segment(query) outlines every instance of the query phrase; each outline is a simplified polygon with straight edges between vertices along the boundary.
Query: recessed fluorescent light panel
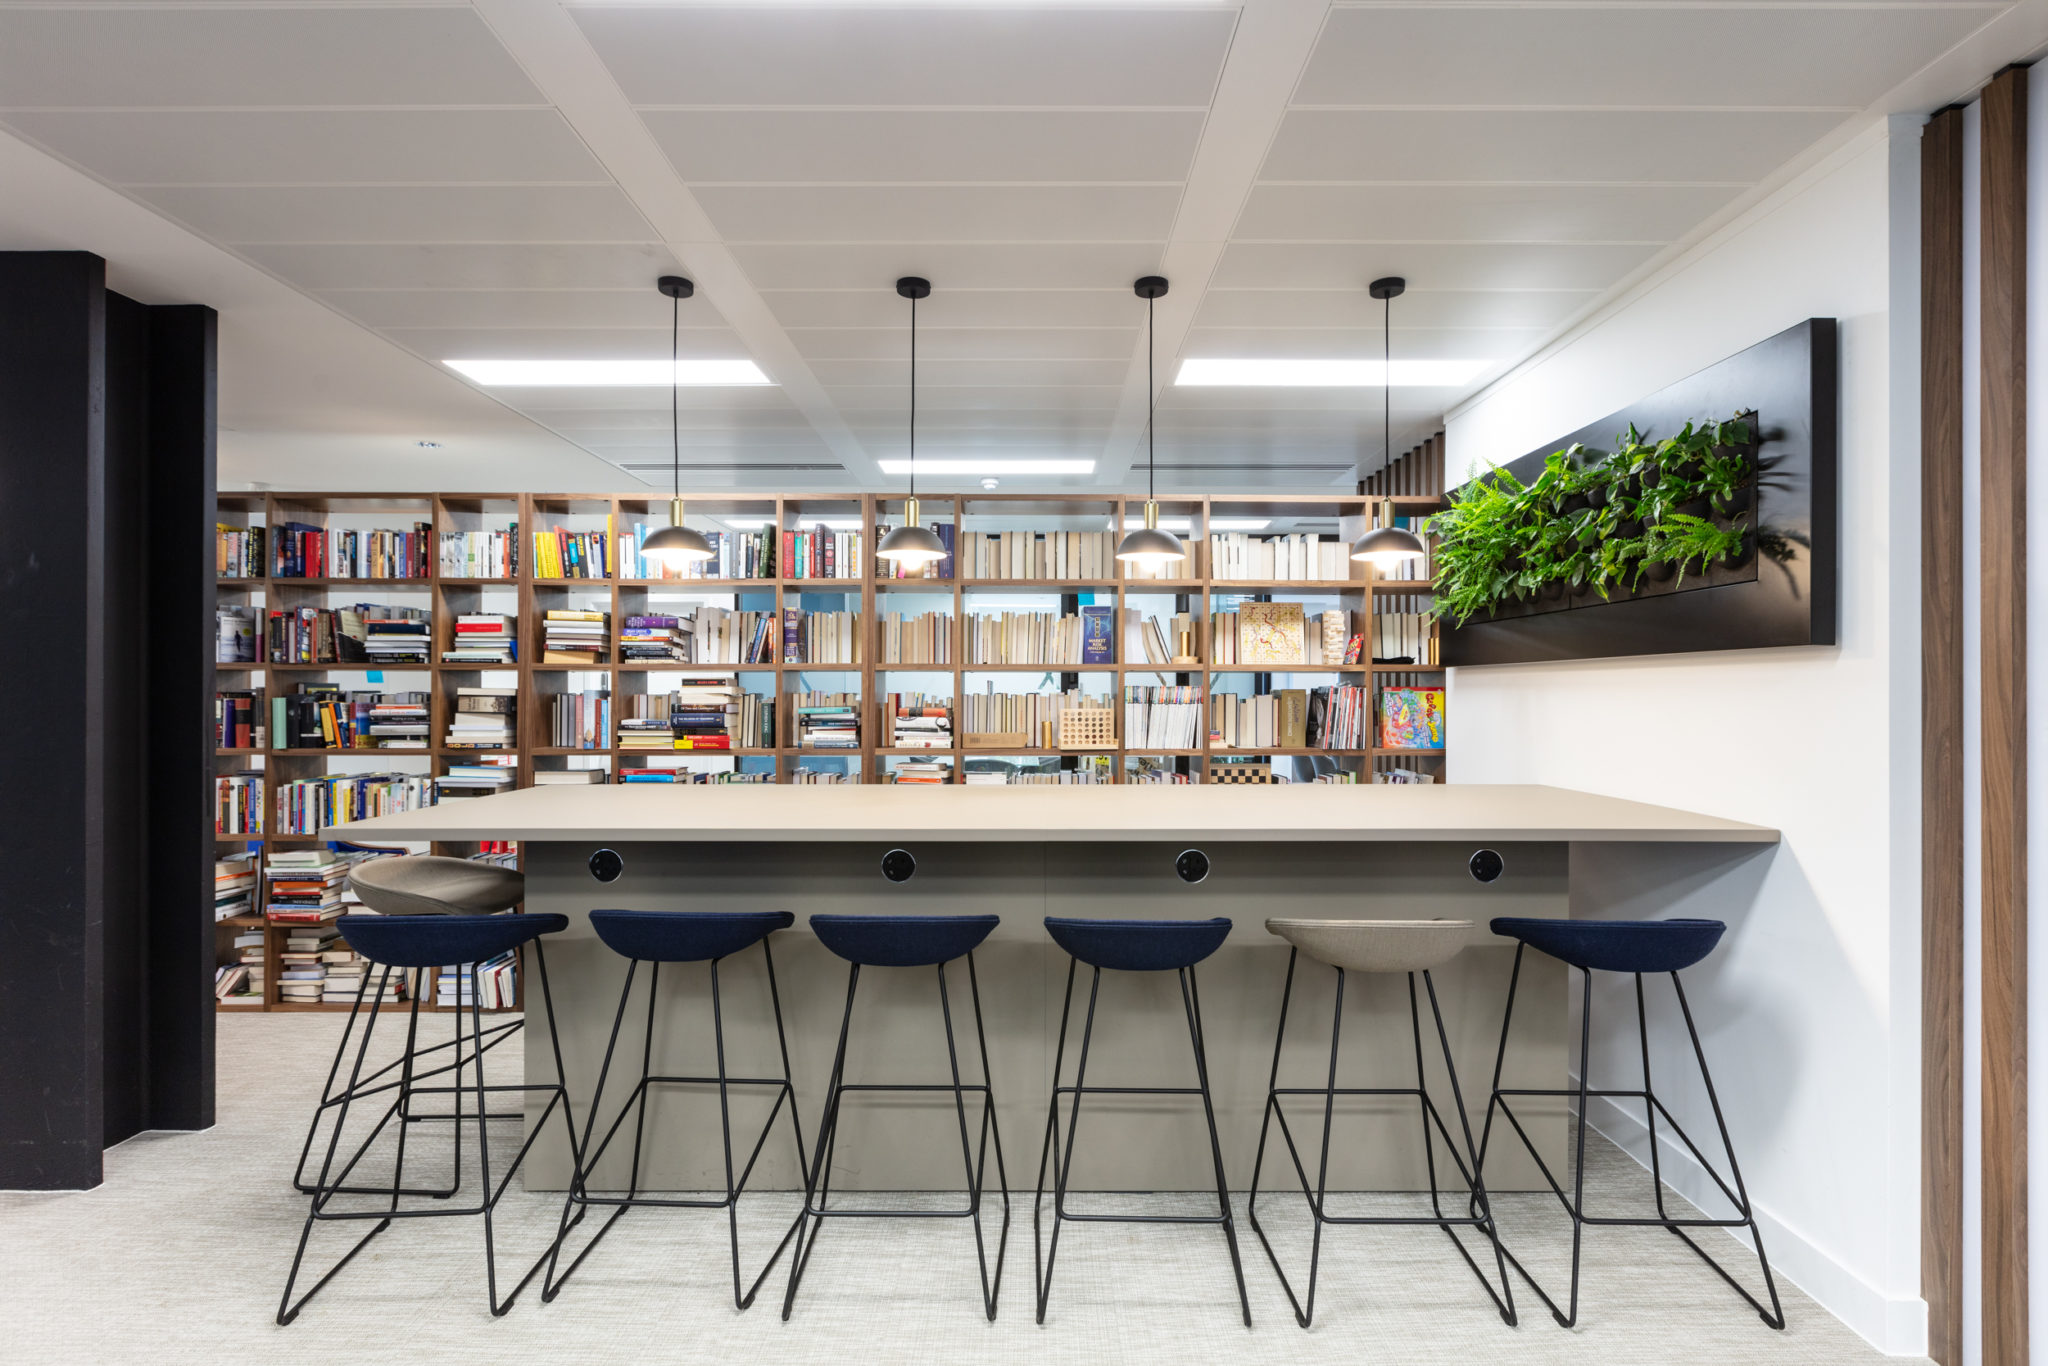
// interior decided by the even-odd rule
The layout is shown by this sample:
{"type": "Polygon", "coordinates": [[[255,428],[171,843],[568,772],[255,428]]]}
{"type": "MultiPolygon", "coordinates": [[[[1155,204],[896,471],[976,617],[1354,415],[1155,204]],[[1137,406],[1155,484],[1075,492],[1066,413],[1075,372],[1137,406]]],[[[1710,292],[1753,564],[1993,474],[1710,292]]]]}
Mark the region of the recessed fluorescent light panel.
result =
{"type": "Polygon", "coordinates": [[[1389,377],[1387,362],[1375,359],[1192,358],[1184,360],[1175,380],[1177,386],[1316,387],[1378,387],[1389,382],[1393,387],[1447,387],[1465,384],[1482,372],[1490,362],[1479,360],[1395,360],[1389,377]]]}
{"type": "Polygon", "coordinates": [[[685,359],[673,363],[658,359],[609,360],[541,359],[454,359],[443,363],[474,382],[489,387],[668,387],[672,381],[683,386],[760,386],[772,383],[751,359],[685,359]]]}
{"type": "MultiPolygon", "coordinates": [[[[919,474],[956,475],[1021,475],[1088,474],[1094,471],[1095,461],[1085,459],[1047,459],[985,460],[933,458],[921,457],[915,462],[919,474]]],[[[906,459],[885,459],[878,462],[881,472],[892,475],[909,474],[913,463],[906,459]]]]}

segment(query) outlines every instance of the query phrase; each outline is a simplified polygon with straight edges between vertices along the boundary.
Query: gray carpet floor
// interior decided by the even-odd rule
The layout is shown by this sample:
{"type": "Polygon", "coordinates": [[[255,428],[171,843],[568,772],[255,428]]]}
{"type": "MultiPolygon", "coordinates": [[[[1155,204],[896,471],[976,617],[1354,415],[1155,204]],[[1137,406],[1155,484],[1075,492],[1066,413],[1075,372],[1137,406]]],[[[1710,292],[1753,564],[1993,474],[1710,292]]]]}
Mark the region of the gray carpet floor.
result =
{"type": "MultiPolygon", "coordinates": [[[[1506,1327],[1451,1244],[1435,1229],[1333,1229],[1325,1235],[1315,1326],[1301,1330],[1257,1241],[1245,1231],[1243,1247],[1255,1327],[1241,1326],[1225,1243],[1216,1227],[1067,1226],[1047,1324],[1033,1323],[1030,1198],[1016,1198],[997,1322],[981,1315],[971,1233],[962,1221],[838,1221],[819,1239],[791,1322],[778,1319],[786,1262],[775,1269],[750,1312],[735,1311],[724,1214],[641,1210],[627,1214],[553,1304],[531,1288],[503,1319],[488,1315],[479,1220],[402,1221],[380,1236],[286,1329],[271,1321],[307,1206],[288,1181],[343,1016],[277,1015],[220,1020],[218,1126],[202,1134],[145,1134],[108,1153],[104,1185],[84,1194],[0,1194],[0,1359],[25,1362],[216,1363],[237,1358],[305,1363],[451,1360],[747,1363],[943,1362],[1408,1363],[1749,1363],[1812,1366],[1887,1360],[1780,1278],[1789,1329],[1774,1333],[1675,1238],[1659,1230],[1593,1230],[1587,1238],[1580,1326],[1561,1330],[1517,1281],[1521,1326],[1506,1327]]],[[[1569,1225],[1550,1197],[1502,1196],[1495,1202],[1505,1241],[1558,1294],[1568,1274],[1569,1225]]],[[[497,1217],[500,1274],[514,1280],[552,1238],[560,1199],[513,1187],[497,1217]]],[[[794,1215],[796,1196],[772,1191],[743,1202],[742,1240],[750,1276],[794,1215]]],[[[1596,1138],[1587,1181],[1609,1206],[1649,1206],[1646,1175],[1596,1138]]],[[[1309,1225],[1302,1202],[1269,1194],[1259,1204],[1290,1271],[1305,1264],[1309,1225]]],[[[1704,1243],[1753,1286],[1756,1266],[1741,1244],[1710,1230],[1704,1243]]],[[[349,1227],[316,1228],[308,1264],[322,1270],[348,1245],[349,1227]]],[[[1195,1209],[1186,1197],[1121,1197],[1132,1209],[1195,1209]]],[[[446,1140],[427,1146],[421,1179],[446,1157],[446,1140]]]]}

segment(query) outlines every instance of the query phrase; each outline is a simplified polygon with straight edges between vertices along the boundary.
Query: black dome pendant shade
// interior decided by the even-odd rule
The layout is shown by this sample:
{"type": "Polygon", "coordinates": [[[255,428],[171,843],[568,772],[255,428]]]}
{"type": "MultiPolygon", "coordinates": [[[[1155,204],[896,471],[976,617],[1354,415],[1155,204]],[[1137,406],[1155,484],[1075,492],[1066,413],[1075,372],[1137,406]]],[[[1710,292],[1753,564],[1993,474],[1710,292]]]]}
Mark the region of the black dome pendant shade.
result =
{"type": "Polygon", "coordinates": [[[929,296],[931,289],[929,281],[919,277],[902,277],[896,283],[897,293],[911,302],[909,457],[909,494],[906,501],[904,524],[891,530],[875,549],[878,557],[915,569],[944,558],[948,551],[934,532],[920,525],[920,510],[915,488],[916,458],[915,437],[916,387],[916,302],[929,296]]]}
{"type": "MultiPolygon", "coordinates": [[[[1390,499],[1380,504],[1380,526],[1367,532],[1352,544],[1351,560],[1370,563],[1383,572],[1399,564],[1427,556],[1422,541],[1412,533],[1393,525],[1394,506],[1390,499]]],[[[1392,462],[1390,430],[1391,356],[1391,300],[1405,291],[1405,280],[1400,277],[1386,277],[1372,281],[1369,287],[1370,296],[1383,302],[1383,446],[1386,465],[1392,462]]]]}
{"type": "Polygon", "coordinates": [[[657,281],[658,290],[672,300],[672,347],[671,366],[672,410],[672,498],[670,508],[670,525],[650,533],[638,550],[642,556],[673,567],[713,558],[716,552],[701,534],[684,526],[684,501],[680,494],[679,415],[679,383],[676,372],[679,356],[679,317],[680,301],[693,295],[695,286],[689,279],[678,276],[662,276],[657,281]]]}
{"type": "Polygon", "coordinates": [[[1144,508],[1144,526],[1125,533],[1114,554],[1117,560],[1147,568],[1154,568],[1186,558],[1186,551],[1177,537],[1160,528],[1156,495],[1154,448],[1154,415],[1156,411],[1156,392],[1153,379],[1154,351],[1154,301],[1168,292],[1168,280],[1159,276],[1145,276],[1134,282],[1134,293],[1147,301],[1147,390],[1148,496],[1144,508]]]}

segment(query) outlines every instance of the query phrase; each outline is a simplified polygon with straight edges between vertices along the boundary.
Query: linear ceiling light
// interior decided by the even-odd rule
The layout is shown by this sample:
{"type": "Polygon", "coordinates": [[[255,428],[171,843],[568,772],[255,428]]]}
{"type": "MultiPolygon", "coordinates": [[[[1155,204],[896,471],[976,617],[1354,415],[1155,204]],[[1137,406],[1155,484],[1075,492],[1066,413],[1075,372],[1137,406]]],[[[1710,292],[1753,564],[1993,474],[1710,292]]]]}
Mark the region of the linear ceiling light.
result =
{"type": "Polygon", "coordinates": [[[739,386],[760,386],[772,383],[751,359],[633,359],[599,360],[545,359],[448,359],[445,365],[479,384],[492,387],[608,387],[739,386]]]}
{"type": "Polygon", "coordinates": [[[1356,359],[1198,358],[1184,360],[1174,383],[1179,386],[1306,387],[1383,387],[1389,383],[1401,387],[1449,387],[1465,384],[1482,372],[1490,362],[1479,360],[1406,360],[1393,362],[1356,359]]]}
{"type": "MultiPolygon", "coordinates": [[[[1086,459],[938,459],[920,457],[915,461],[917,470],[929,474],[966,475],[1011,475],[1088,474],[1094,471],[1095,461],[1086,459]]],[[[913,467],[910,460],[884,459],[878,462],[880,469],[886,474],[908,474],[913,467]]]]}

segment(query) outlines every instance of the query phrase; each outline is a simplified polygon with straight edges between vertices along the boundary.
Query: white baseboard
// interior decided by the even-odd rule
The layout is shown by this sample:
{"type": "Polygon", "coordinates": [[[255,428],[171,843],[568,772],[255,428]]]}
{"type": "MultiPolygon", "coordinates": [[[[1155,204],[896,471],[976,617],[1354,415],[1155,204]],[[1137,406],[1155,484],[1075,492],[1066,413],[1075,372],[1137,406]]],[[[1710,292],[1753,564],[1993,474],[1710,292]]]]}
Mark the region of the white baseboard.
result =
{"type": "MultiPolygon", "coordinates": [[[[1857,1275],[1790,1226],[1783,1224],[1759,1204],[1754,1211],[1766,1242],[1773,1273],[1796,1286],[1880,1351],[1897,1356],[1924,1356],[1927,1349],[1927,1314],[1925,1302],[1918,1297],[1894,1298],[1857,1275]]],[[[1659,1163],[1665,1184],[1715,1217],[1723,1217],[1729,1205],[1710,1175],[1675,1137],[1659,1132],[1659,1163]]],[[[1591,1099],[1591,1126],[1649,1170],[1649,1137],[1642,1117],[1610,1099],[1591,1099]]],[[[1710,1134],[1693,1136],[1711,1156],[1719,1147],[1710,1134]]],[[[1728,1230],[1732,1240],[1745,1249],[1753,1247],[1743,1230],[1728,1230]]],[[[1702,1230],[1703,1236],[1712,1237],[1714,1230],[1702,1230]]]]}

